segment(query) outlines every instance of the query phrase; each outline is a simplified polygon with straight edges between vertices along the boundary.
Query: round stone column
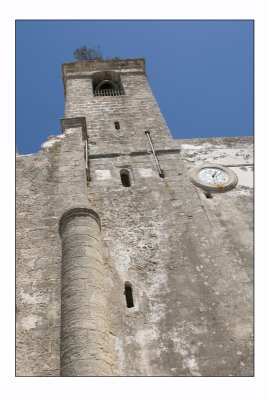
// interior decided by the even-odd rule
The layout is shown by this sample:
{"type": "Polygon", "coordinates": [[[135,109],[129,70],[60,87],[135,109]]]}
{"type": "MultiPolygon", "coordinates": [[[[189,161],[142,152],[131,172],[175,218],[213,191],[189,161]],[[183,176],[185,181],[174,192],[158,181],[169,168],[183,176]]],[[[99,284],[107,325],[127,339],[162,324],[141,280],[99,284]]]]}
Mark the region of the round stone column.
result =
{"type": "Polygon", "coordinates": [[[60,221],[60,233],[62,240],[62,281],[61,304],[61,376],[106,376],[111,375],[111,354],[109,346],[109,328],[107,318],[103,264],[101,251],[100,220],[97,213],[92,210],[83,208],[75,208],[63,215],[60,221]]]}

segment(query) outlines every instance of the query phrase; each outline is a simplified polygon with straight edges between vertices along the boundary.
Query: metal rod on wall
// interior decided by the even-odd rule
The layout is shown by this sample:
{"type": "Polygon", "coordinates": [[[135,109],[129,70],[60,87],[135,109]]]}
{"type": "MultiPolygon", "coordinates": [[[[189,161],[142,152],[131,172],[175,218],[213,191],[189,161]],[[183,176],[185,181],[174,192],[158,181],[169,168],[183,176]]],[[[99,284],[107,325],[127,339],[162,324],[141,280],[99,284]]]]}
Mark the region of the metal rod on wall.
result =
{"type": "Polygon", "coordinates": [[[86,172],[86,176],[88,181],[90,181],[89,170],[89,166],[88,151],[88,140],[85,140],[85,156],[86,172]]]}
{"type": "Polygon", "coordinates": [[[154,156],[156,163],[159,174],[160,177],[163,178],[165,177],[164,173],[160,166],[159,161],[155,152],[153,144],[151,138],[150,133],[149,131],[145,131],[145,135],[146,134],[148,139],[154,156]]]}

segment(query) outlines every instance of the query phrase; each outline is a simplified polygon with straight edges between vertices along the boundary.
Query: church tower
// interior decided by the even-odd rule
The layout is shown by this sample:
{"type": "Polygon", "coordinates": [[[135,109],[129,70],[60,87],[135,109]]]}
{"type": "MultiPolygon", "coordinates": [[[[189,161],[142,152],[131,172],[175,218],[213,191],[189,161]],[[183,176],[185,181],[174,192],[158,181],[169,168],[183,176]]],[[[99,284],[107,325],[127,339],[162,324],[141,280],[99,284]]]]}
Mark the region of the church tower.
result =
{"type": "MultiPolygon", "coordinates": [[[[98,60],[64,64],[62,68],[65,98],[65,118],[61,120],[62,135],[51,137],[35,157],[18,156],[19,170],[18,206],[17,317],[17,375],[62,376],[249,376],[253,374],[251,335],[253,330],[252,317],[252,252],[237,240],[230,221],[234,217],[240,222],[247,212],[249,205],[240,209],[240,198],[229,195],[238,190],[234,171],[228,173],[231,180],[226,191],[220,182],[215,199],[197,183],[198,177],[227,175],[227,167],[221,167],[219,175],[214,164],[201,175],[191,175],[190,156],[183,157],[183,149],[188,150],[190,145],[173,139],[164,120],[147,80],[144,59],[98,60]]],[[[243,232],[247,239],[251,228],[243,223],[243,232]]],[[[207,146],[196,146],[200,153],[207,146]]],[[[216,142],[215,147],[220,147],[222,143],[216,142]]]]}

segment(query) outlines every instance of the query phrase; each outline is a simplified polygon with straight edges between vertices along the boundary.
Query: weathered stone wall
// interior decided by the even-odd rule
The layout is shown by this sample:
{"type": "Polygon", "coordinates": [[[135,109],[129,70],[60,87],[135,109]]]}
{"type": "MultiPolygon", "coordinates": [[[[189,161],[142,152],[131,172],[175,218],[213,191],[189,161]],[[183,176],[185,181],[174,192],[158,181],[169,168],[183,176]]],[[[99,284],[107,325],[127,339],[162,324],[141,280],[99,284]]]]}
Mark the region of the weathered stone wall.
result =
{"type": "Polygon", "coordinates": [[[170,376],[249,376],[253,374],[253,292],[252,245],[253,226],[251,170],[251,138],[192,140],[173,140],[146,80],[143,60],[115,61],[65,64],[63,68],[66,102],[66,119],[63,124],[64,134],[47,142],[38,154],[29,156],[18,156],[17,213],[18,252],[17,271],[18,322],[17,335],[17,363],[18,375],[60,375],[60,341],[61,345],[61,375],[170,376]],[[193,166],[204,162],[229,165],[239,176],[239,184],[229,192],[215,194],[210,200],[190,182],[188,173],[193,166]],[[95,72],[111,69],[120,75],[126,95],[111,97],[93,97],[92,80],[95,72]],[[75,223],[64,225],[61,239],[58,231],[60,218],[75,209],[93,210],[100,218],[101,234],[96,225],[93,229],[99,240],[99,246],[87,234],[91,228],[90,217],[79,217],[75,223]],[[166,178],[161,178],[145,132],[149,131],[166,178]],[[90,182],[86,182],[83,141],[88,138],[90,182]],[[132,284],[134,307],[126,308],[125,283],[132,284]],[[123,187],[120,176],[121,169],[129,172],[131,187],[123,187]],[[102,255],[95,266],[92,259],[100,250],[102,255]],[[114,121],[119,121],[121,129],[115,130],[114,121]]]}
{"type": "MultiPolygon", "coordinates": [[[[70,121],[70,127],[65,122],[66,128],[64,134],[57,137],[51,137],[49,141],[43,144],[43,149],[35,155],[17,156],[17,212],[16,216],[17,224],[17,288],[16,292],[17,298],[17,375],[38,376],[56,376],[60,374],[61,316],[61,291],[66,289],[64,285],[67,281],[67,272],[65,267],[63,277],[63,288],[61,288],[62,260],[62,243],[59,233],[59,221],[64,213],[77,208],[88,209],[92,208],[87,196],[87,185],[85,165],[83,140],[85,135],[82,129],[83,121],[76,120],[76,128],[70,121]]],[[[79,248],[80,254],[78,261],[81,276],[86,248],[79,248]]],[[[82,313],[84,303],[78,306],[76,312],[82,313]]],[[[63,343],[66,344],[66,336],[63,330],[63,343]]],[[[88,295],[93,297],[94,287],[88,295]]],[[[100,356],[92,354],[92,359],[100,356]]],[[[89,283],[84,279],[87,288],[89,283]]],[[[84,321],[80,318],[81,326],[84,321]]],[[[85,297],[85,302],[90,300],[85,297]]]]}
{"type": "Polygon", "coordinates": [[[122,164],[120,158],[111,160],[101,159],[91,161],[92,179],[89,195],[95,199],[102,222],[102,237],[108,249],[106,260],[110,266],[108,295],[114,340],[117,357],[117,374],[122,375],[229,376],[252,375],[252,314],[253,310],[252,285],[252,218],[251,199],[243,200],[244,211],[236,202],[231,214],[228,209],[233,205],[222,198],[233,196],[224,192],[208,199],[188,180],[186,168],[180,156],[171,154],[159,157],[165,175],[164,179],[159,178],[152,155],[127,157],[122,164]],[[121,164],[131,166],[132,187],[126,188],[121,185],[119,173],[121,164]],[[131,282],[133,289],[135,307],[127,310],[124,294],[124,282],[131,282]],[[222,204],[226,205],[213,211],[211,204],[222,204]],[[104,179],[99,170],[105,169],[108,179],[104,179]]]}
{"type": "Polygon", "coordinates": [[[17,207],[16,212],[16,253],[17,257],[16,266],[16,347],[16,371],[18,376],[53,376],[59,373],[60,320],[60,275],[61,255],[59,238],[57,234],[57,222],[54,211],[55,205],[53,201],[53,194],[58,190],[53,178],[58,171],[56,152],[55,148],[52,155],[45,152],[27,156],[17,156],[17,162],[16,175],[17,179],[16,190],[17,207]]]}
{"type": "MultiPolygon", "coordinates": [[[[125,91],[125,95],[119,96],[112,96],[94,97],[92,82],[95,70],[91,70],[91,64],[94,68],[94,62],[80,63],[88,73],[81,75],[80,67],[74,72],[72,67],[71,73],[65,65],[63,67],[66,96],[65,107],[65,118],[82,117],[86,117],[86,122],[88,131],[89,147],[89,151],[91,155],[97,154],[114,153],[122,154],[138,150],[151,150],[145,134],[145,129],[152,132],[157,147],[163,149],[174,145],[172,137],[167,127],[149,86],[145,74],[144,68],[142,63],[132,66],[130,59],[128,67],[122,66],[120,62],[114,65],[114,71],[120,73],[122,84],[125,91]],[[116,130],[114,124],[115,120],[120,122],[120,130],[116,130]]],[[[102,61],[102,68],[108,69],[110,65],[102,61]]]]}
{"type": "Polygon", "coordinates": [[[224,138],[181,140],[177,141],[181,149],[181,154],[187,165],[188,171],[192,170],[192,167],[204,164],[215,163],[223,165],[231,169],[238,176],[238,184],[234,189],[226,193],[214,194],[212,199],[207,199],[202,191],[197,188],[200,198],[203,203],[216,232],[217,236],[221,235],[227,246],[231,246],[240,259],[244,270],[251,283],[253,280],[253,270],[251,267],[253,264],[253,244],[254,216],[253,212],[254,196],[254,162],[253,157],[254,153],[252,137],[237,137],[235,138],[224,138]]]}

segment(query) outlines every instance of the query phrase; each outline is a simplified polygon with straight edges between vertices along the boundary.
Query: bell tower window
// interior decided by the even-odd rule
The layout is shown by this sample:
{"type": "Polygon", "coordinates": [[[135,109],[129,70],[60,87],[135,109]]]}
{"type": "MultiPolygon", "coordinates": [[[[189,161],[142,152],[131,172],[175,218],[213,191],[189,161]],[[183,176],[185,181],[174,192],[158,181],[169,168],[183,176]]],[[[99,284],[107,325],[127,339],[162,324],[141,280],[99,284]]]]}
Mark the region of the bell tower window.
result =
{"type": "Polygon", "coordinates": [[[93,83],[93,92],[94,96],[114,96],[125,95],[124,91],[120,78],[119,74],[113,71],[102,71],[104,72],[99,72],[93,75],[92,79],[93,83]]]}

